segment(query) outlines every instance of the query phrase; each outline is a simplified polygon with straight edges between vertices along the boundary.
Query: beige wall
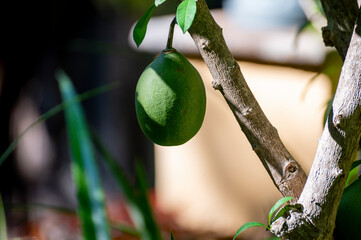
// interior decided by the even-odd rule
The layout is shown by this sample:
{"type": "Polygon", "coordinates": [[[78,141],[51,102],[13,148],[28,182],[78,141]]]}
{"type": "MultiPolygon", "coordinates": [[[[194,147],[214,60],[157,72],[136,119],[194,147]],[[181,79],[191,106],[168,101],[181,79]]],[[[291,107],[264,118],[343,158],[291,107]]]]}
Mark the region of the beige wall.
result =
{"type": "MultiPolygon", "coordinates": [[[[164,211],[175,214],[177,222],[183,226],[192,230],[199,230],[220,232],[232,236],[243,223],[250,221],[258,221],[266,223],[269,209],[281,196],[277,191],[262,165],[254,153],[223,98],[219,92],[212,89],[211,84],[212,79],[208,70],[202,61],[193,59],[192,62],[199,71],[206,85],[207,97],[207,107],[205,119],[202,128],[192,140],[182,146],[174,147],[155,147],[156,169],[156,191],[160,206],[164,211]]],[[[241,69],[249,85],[272,124],[277,128],[282,139],[291,153],[307,172],[309,171],[322,129],[322,122],[325,105],[330,97],[331,86],[327,78],[321,75],[311,82],[316,73],[291,68],[240,62],[241,69]]],[[[266,236],[264,230],[258,228],[253,230],[247,230],[242,236],[251,239],[259,239],[266,236]]]]}

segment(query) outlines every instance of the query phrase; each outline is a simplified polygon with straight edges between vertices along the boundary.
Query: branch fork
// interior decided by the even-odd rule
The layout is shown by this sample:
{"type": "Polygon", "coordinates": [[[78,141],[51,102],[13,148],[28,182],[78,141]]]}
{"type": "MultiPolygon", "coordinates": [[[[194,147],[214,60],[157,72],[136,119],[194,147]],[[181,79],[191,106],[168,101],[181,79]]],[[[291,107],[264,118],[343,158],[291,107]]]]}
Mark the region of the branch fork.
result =
{"type": "Polygon", "coordinates": [[[360,59],[361,53],[361,20],[356,21],[358,27],[353,28],[358,11],[357,0],[321,0],[328,19],[332,19],[324,30],[324,35],[326,44],[335,46],[341,56],[345,60],[332,108],[319,143],[317,151],[308,179],[301,167],[291,155],[281,141],[276,129],[272,126],[264,114],[248,86],[237,63],[229,51],[222,34],[222,30],[213,19],[204,0],[197,0],[197,13],[189,32],[213,77],[213,87],[221,92],[233,113],[242,130],[270,176],[275,185],[284,196],[292,196],[303,208],[303,212],[292,211],[285,217],[281,217],[272,224],[271,231],[283,239],[331,239],[334,227],[337,210],[343,191],[347,177],[357,149],[361,134],[361,63],[360,59]]]}

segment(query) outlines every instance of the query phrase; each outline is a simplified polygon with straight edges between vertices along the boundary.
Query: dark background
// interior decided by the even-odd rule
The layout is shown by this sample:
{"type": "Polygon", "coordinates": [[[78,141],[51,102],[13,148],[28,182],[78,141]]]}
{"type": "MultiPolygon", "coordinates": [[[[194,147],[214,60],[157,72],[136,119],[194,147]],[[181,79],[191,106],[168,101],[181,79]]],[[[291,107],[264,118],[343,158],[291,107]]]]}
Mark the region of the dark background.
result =
{"type": "MultiPolygon", "coordinates": [[[[33,1],[0,1],[0,153],[4,152],[13,139],[11,135],[12,122],[11,117],[18,101],[25,96],[31,98],[35,104],[39,113],[42,114],[61,102],[60,96],[54,74],[57,69],[61,68],[69,75],[79,94],[109,82],[120,81],[120,87],[106,93],[83,102],[87,118],[91,127],[98,133],[103,142],[117,158],[120,164],[132,175],[134,166],[134,159],[140,159],[146,166],[150,185],[154,185],[153,144],[146,139],[138,126],[134,108],[134,92],[137,80],[142,71],[152,61],[153,55],[136,52],[128,46],[128,35],[133,24],[146,10],[152,2],[143,0],[120,0],[116,1],[98,0],[37,0],[33,1]]],[[[64,117],[62,113],[46,121],[46,127],[54,147],[54,158],[44,174],[29,182],[19,173],[14,153],[0,166],[0,191],[5,203],[37,201],[47,201],[46,195],[53,196],[49,199],[57,199],[56,204],[73,207],[76,203],[75,196],[69,194],[61,186],[65,174],[58,169],[68,168],[70,160],[64,124],[64,117]]],[[[175,1],[169,0],[154,13],[159,14],[175,13],[175,1]]],[[[26,219],[26,215],[15,217],[8,213],[10,224],[15,224],[26,219]]],[[[221,8],[221,0],[208,0],[209,8],[221,8]]],[[[112,182],[106,174],[102,175],[109,191],[113,191],[112,182]]]]}

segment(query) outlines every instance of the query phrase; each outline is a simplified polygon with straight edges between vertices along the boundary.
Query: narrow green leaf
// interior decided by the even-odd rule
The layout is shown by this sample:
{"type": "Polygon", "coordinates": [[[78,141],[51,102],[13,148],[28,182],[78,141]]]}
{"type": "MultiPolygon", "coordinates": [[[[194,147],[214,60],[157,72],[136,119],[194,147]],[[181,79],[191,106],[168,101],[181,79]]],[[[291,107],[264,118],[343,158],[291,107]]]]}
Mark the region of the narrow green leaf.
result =
{"type": "MultiPolygon", "coordinates": [[[[78,215],[82,224],[83,234],[84,240],[110,240],[110,236],[109,225],[106,217],[104,195],[100,182],[99,176],[89,132],[83,110],[79,103],[73,103],[66,108],[65,109],[65,117],[72,158],[72,164],[71,164],[73,180],[77,190],[78,206],[78,215]]],[[[75,90],[68,76],[62,71],[58,71],[56,76],[59,83],[59,86],[63,101],[68,101],[72,99],[76,96],[75,90]]]]}
{"type": "Polygon", "coordinates": [[[156,7],[157,7],[166,1],[167,0],[155,0],[155,2],[154,2],[156,7]]]}
{"type": "Polygon", "coordinates": [[[88,91],[82,94],[78,95],[72,99],[63,103],[57,105],[42,115],[19,135],[13,141],[1,156],[0,159],[0,166],[5,160],[13,151],[16,147],[18,143],[26,133],[39,124],[43,122],[64,110],[64,109],[72,103],[84,101],[85,100],[95,96],[111,90],[114,89],[119,86],[119,82],[113,82],[88,91]]]}
{"type": "Polygon", "coordinates": [[[285,203],[293,199],[293,197],[284,197],[282,198],[276,202],[276,203],[271,209],[269,213],[269,225],[271,222],[271,218],[275,211],[279,208],[285,203]]]}
{"type": "Polygon", "coordinates": [[[196,1],[194,0],[185,0],[181,3],[180,3],[177,9],[176,14],[177,22],[181,29],[182,29],[183,33],[186,33],[191,26],[195,17],[197,9],[196,1]]]}
{"type": "Polygon", "coordinates": [[[359,174],[358,173],[359,171],[358,167],[361,163],[361,160],[356,160],[358,161],[354,161],[351,167],[351,169],[348,175],[347,180],[345,186],[346,187],[350,185],[352,183],[357,179],[359,174]]]}
{"type": "Polygon", "coordinates": [[[156,5],[153,3],[145,13],[138,21],[135,26],[133,32],[133,38],[137,46],[138,48],[144,39],[149,21],[152,16],[155,9],[156,9],[156,5]]]}
{"type": "Polygon", "coordinates": [[[120,187],[123,191],[127,199],[128,203],[128,208],[131,217],[135,225],[137,230],[141,236],[142,240],[162,240],[161,236],[160,231],[154,218],[147,195],[147,189],[144,177],[145,175],[142,168],[136,163],[136,174],[137,180],[139,184],[134,187],[130,182],[126,175],[110,152],[106,148],[99,139],[93,131],[92,133],[92,138],[94,143],[96,147],[108,166],[120,187]]]}
{"type": "Polygon", "coordinates": [[[0,194],[0,240],[7,240],[7,232],[6,219],[5,214],[4,207],[1,196],[0,194]]]}
{"type": "Polygon", "coordinates": [[[111,223],[111,228],[119,231],[126,234],[139,238],[141,237],[140,233],[133,227],[127,224],[111,223]]]}
{"type": "Polygon", "coordinates": [[[267,225],[266,227],[264,224],[257,222],[249,222],[245,224],[240,227],[234,237],[233,240],[236,239],[237,236],[244,231],[252,227],[263,227],[267,229],[267,225]]]}
{"type": "Polygon", "coordinates": [[[95,147],[104,160],[106,164],[107,164],[113,175],[113,176],[119,185],[123,192],[127,198],[128,201],[132,202],[136,202],[135,198],[133,194],[133,189],[129,179],[121,168],[117,162],[115,158],[106,148],[94,131],[91,131],[91,137],[95,147]]]}
{"type": "Polygon", "coordinates": [[[269,226],[275,221],[282,216],[285,217],[287,212],[287,215],[291,210],[297,212],[302,213],[303,211],[303,206],[300,204],[296,203],[294,204],[287,204],[280,209],[274,217],[269,223],[269,226]]]}
{"type": "Polygon", "coordinates": [[[324,113],[323,124],[325,124],[327,120],[327,119],[332,107],[334,96],[330,99],[329,100],[327,104],[327,107],[324,113]]]}
{"type": "Polygon", "coordinates": [[[170,230],[170,236],[171,240],[174,240],[174,238],[172,230],[170,230]]]}

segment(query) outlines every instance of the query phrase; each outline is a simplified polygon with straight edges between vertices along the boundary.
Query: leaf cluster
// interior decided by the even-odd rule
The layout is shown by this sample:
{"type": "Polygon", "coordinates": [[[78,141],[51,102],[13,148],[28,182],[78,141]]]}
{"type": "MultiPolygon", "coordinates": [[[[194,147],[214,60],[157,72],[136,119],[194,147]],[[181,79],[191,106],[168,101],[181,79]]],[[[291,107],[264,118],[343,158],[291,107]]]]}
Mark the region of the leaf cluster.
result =
{"type": "MultiPolygon", "coordinates": [[[[183,0],[178,6],[176,12],[176,17],[177,23],[182,30],[183,33],[186,33],[191,26],[195,17],[196,12],[197,8],[196,0],[183,0]]],[[[154,2],[142,16],[137,22],[133,30],[133,39],[138,48],[143,41],[145,37],[148,25],[149,22],[156,8],[162,4],[167,0],[155,0],[154,2]]]]}
{"type": "Polygon", "coordinates": [[[267,230],[270,230],[270,227],[273,222],[282,216],[283,216],[289,212],[289,211],[294,210],[300,211],[299,206],[297,205],[293,205],[287,204],[276,213],[277,210],[283,205],[287,202],[293,199],[293,197],[283,197],[274,204],[269,213],[268,220],[268,224],[267,226],[259,222],[250,222],[246,223],[239,228],[234,237],[233,240],[244,231],[250,228],[255,227],[263,227],[267,230]]]}

